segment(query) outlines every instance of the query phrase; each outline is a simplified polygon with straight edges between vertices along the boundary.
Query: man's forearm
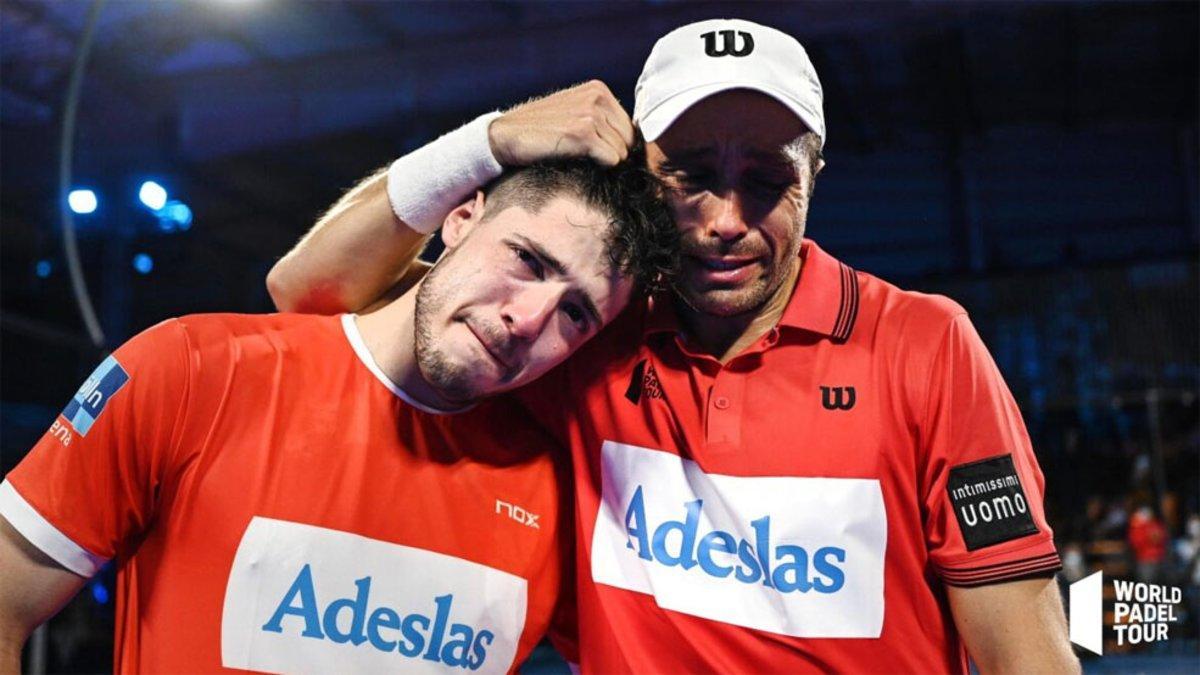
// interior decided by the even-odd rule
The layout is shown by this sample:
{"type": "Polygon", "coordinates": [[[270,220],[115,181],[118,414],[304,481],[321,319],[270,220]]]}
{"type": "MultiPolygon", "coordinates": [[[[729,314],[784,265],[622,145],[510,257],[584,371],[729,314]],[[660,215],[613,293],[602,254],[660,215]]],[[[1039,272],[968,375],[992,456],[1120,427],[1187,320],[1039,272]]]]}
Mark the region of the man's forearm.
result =
{"type": "Polygon", "coordinates": [[[547,158],[588,157],[607,167],[626,159],[636,136],[630,119],[607,87],[599,81],[591,81],[522,104],[498,117],[489,113],[400,159],[392,168],[390,199],[388,169],[381,170],[346,194],[270,272],[266,283],[279,310],[330,313],[360,310],[382,299],[393,287],[413,279],[405,274],[422,249],[427,238],[418,232],[433,232],[453,207],[500,174],[502,166],[522,166],[547,158]]]}
{"type": "Polygon", "coordinates": [[[32,631],[58,612],[79,590],[87,580],[65,569],[22,536],[4,517],[0,515],[0,675],[19,672],[22,648],[32,631]]]}
{"type": "Polygon", "coordinates": [[[16,626],[0,626],[0,675],[17,675],[20,671],[20,653],[25,645],[25,634],[16,626]]]}
{"type": "Polygon", "coordinates": [[[407,226],[393,212],[387,193],[387,171],[385,167],[349,191],[321,218],[309,233],[270,270],[267,279],[268,289],[278,310],[323,313],[360,310],[385,293],[419,255],[428,238],[407,226]]]}
{"type": "MultiPolygon", "coordinates": [[[[23,641],[19,640],[16,635],[3,634],[0,638],[0,675],[16,675],[20,672],[21,654],[23,646],[23,641]]],[[[0,626],[0,632],[4,632],[6,627],[0,626]]]]}
{"type": "Polygon", "coordinates": [[[1037,578],[969,588],[947,587],[952,613],[970,654],[982,673],[989,675],[996,673],[1079,673],[1080,666],[1070,647],[1066,622],[1055,579],[1037,578]]]}

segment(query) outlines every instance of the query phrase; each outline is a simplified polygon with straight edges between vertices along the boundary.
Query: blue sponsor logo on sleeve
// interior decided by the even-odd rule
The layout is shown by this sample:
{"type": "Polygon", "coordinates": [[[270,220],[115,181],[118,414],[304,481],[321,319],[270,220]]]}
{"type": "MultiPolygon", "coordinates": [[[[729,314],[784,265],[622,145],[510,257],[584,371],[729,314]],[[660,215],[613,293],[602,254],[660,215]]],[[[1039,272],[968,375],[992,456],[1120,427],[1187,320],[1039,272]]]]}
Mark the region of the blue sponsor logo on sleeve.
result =
{"type": "Polygon", "coordinates": [[[129,375],[113,356],[108,356],[87,379],[61,413],[78,433],[85,436],[103,411],[108,402],[129,380],[129,375]]]}

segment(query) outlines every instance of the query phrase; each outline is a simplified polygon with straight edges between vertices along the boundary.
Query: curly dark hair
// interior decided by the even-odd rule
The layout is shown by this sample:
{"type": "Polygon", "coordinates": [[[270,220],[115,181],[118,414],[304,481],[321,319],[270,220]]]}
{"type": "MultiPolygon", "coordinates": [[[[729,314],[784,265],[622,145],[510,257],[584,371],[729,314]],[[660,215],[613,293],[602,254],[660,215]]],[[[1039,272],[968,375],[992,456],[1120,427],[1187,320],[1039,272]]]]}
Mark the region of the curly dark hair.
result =
{"type": "Polygon", "coordinates": [[[488,213],[494,214],[510,206],[518,206],[535,214],[554,197],[566,193],[580,198],[591,208],[609,217],[610,228],[606,234],[605,247],[613,268],[633,278],[638,287],[648,293],[664,289],[679,267],[679,234],[663,198],[663,189],[658,179],[645,168],[644,144],[639,141],[626,160],[613,167],[603,167],[586,158],[547,160],[509,171],[484,188],[489,206],[488,213]]]}

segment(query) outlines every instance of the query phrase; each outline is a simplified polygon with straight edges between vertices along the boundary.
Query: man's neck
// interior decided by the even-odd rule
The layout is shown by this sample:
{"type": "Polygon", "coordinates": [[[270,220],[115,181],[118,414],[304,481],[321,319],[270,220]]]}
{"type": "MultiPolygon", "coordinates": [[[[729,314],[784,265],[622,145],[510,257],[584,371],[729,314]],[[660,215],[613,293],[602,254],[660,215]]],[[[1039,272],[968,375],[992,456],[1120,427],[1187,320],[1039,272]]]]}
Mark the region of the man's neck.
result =
{"type": "Polygon", "coordinates": [[[417,362],[415,344],[415,334],[416,296],[421,284],[417,284],[398,298],[374,311],[357,317],[356,322],[362,339],[375,363],[384,375],[415,401],[429,408],[444,411],[451,411],[463,408],[462,404],[449,401],[441,397],[422,375],[417,362]]]}
{"type": "Polygon", "coordinates": [[[796,257],[788,275],[766,302],[754,310],[736,316],[721,316],[697,312],[681,302],[676,303],[678,314],[688,337],[706,353],[716,358],[723,364],[734,358],[777,325],[792,296],[802,266],[800,257],[796,257]]]}

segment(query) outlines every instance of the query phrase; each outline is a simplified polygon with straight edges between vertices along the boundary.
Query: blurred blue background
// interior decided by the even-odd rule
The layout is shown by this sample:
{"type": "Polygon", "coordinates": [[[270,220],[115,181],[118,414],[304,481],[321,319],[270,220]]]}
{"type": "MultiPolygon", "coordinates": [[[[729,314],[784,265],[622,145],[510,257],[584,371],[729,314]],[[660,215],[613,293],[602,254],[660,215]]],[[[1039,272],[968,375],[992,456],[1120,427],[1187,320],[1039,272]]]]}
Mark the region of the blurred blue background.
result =
{"type": "MultiPolygon", "coordinates": [[[[1200,550],[1197,255],[1200,250],[1197,119],[1200,6],[1195,2],[937,2],[703,3],[648,0],[637,2],[365,2],[112,0],[101,9],[79,102],[71,187],[85,191],[70,196],[86,277],[109,348],[168,316],[205,311],[270,312],[264,281],[267,270],[343,191],[384,163],[481,113],[593,77],[603,79],[631,110],[633,84],[656,37],[692,20],[732,15],[771,24],[801,39],[824,82],[829,137],[809,221],[809,235],[849,264],[909,288],[949,294],[969,309],[1021,406],[1047,477],[1047,510],[1068,564],[1064,581],[1098,568],[1124,578],[1145,577],[1189,587],[1190,605],[1169,643],[1087,662],[1088,669],[1187,670],[1197,664],[1197,554],[1200,550]]],[[[0,470],[15,466],[101,356],[86,332],[71,293],[59,230],[58,152],[65,95],[90,1],[4,0],[0,19],[0,470]]],[[[78,672],[111,669],[111,571],[54,621],[49,636],[49,669],[78,672]]]]}

